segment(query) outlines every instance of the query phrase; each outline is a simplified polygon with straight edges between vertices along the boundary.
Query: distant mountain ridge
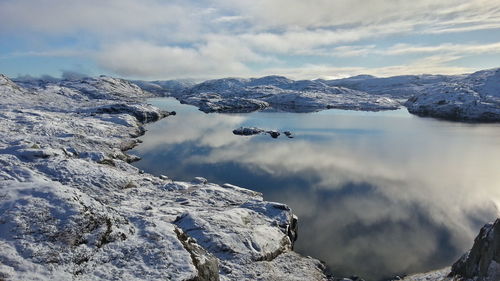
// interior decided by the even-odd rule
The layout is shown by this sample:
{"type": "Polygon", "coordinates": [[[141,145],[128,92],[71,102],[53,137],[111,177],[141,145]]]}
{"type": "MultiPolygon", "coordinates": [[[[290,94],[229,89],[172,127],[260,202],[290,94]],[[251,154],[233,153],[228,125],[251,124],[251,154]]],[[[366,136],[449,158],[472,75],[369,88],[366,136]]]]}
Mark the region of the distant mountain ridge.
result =
{"type": "MultiPolygon", "coordinates": [[[[463,75],[405,75],[381,78],[369,75],[359,75],[347,78],[328,80],[321,79],[311,80],[294,80],[281,76],[274,75],[257,78],[226,78],[209,80],[199,83],[175,83],[171,80],[149,82],[165,90],[162,94],[174,97],[184,103],[195,105],[205,112],[248,112],[271,107],[284,111],[307,112],[332,108],[373,111],[397,109],[404,105],[413,114],[457,121],[478,122],[500,122],[500,68],[496,68],[463,75]]],[[[148,90],[143,83],[138,83],[143,89],[148,90]]]]}
{"type": "Polygon", "coordinates": [[[410,112],[417,115],[457,121],[476,122],[500,122],[500,68],[496,68],[463,75],[405,75],[381,78],[368,75],[359,75],[347,78],[328,80],[321,79],[309,80],[293,80],[282,76],[274,75],[255,78],[231,78],[213,79],[198,83],[193,80],[146,81],[121,79],[104,76],[96,77],[68,77],[64,79],[48,78],[39,79],[27,77],[12,80],[27,89],[35,89],[49,85],[84,92],[89,95],[111,99],[123,92],[129,98],[135,96],[139,97],[154,96],[172,96],[184,103],[193,105],[205,112],[248,112],[270,108],[278,110],[294,112],[310,112],[333,108],[369,111],[392,110],[405,106],[410,112]]]}

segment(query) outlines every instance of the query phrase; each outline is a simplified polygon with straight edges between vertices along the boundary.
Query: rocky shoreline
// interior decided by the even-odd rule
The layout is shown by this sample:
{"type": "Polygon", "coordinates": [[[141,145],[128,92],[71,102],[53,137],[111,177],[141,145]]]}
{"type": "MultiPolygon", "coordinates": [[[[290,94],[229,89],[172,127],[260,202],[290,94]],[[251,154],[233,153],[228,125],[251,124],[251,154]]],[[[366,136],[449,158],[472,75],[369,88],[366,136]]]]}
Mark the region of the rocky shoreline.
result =
{"type": "Polygon", "coordinates": [[[136,137],[144,133],[142,124],[170,115],[141,102],[150,95],[127,81],[105,77],[54,83],[31,82],[19,85],[4,76],[0,76],[0,95],[4,102],[0,106],[0,129],[3,137],[0,141],[0,246],[0,280],[295,280],[325,280],[322,263],[312,258],[303,257],[292,251],[297,222],[290,209],[282,204],[263,201],[261,194],[231,185],[216,185],[199,178],[189,182],[176,182],[164,177],[159,178],[143,172],[127,163],[137,159],[124,151],[137,144],[136,137]]]}
{"type": "Polygon", "coordinates": [[[237,112],[241,113],[257,111],[269,108],[276,110],[291,112],[311,112],[329,109],[338,109],[370,111],[395,110],[405,106],[410,113],[424,117],[432,117],[446,120],[466,122],[500,122],[500,69],[490,69],[462,75],[407,75],[382,78],[366,75],[361,75],[343,79],[325,80],[293,80],[279,76],[269,76],[257,78],[227,78],[211,80],[196,84],[182,84],[177,81],[155,81],[151,82],[137,81],[138,85],[146,89],[154,89],[157,94],[172,96],[184,103],[196,106],[203,112],[237,112]],[[176,87],[168,86],[172,84],[176,87]]]}
{"type": "MultiPolygon", "coordinates": [[[[167,176],[157,177],[143,172],[128,163],[138,159],[125,151],[138,144],[137,137],[145,133],[143,124],[172,115],[144,103],[144,99],[152,95],[128,81],[106,77],[51,82],[34,80],[16,83],[0,74],[0,129],[2,137],[0,143],[0,280],[276,280],[341,280],[326,276],[324,265],[314,258],[301,256],[293,251],[293,244],[297,236],[297,219],[286,205],[264,201],[261,194],[229,184],[215,185],[200,177],[188,182],[171,181],[167,176]]],[[[497,223],[485,226],[471,251],[452,267],[451,272],[457,277],[447,277],[449,270],[409,277],[403,280],[450,280],[461,277],[479,280],[497,280],[500,241],[497,223]]]]}

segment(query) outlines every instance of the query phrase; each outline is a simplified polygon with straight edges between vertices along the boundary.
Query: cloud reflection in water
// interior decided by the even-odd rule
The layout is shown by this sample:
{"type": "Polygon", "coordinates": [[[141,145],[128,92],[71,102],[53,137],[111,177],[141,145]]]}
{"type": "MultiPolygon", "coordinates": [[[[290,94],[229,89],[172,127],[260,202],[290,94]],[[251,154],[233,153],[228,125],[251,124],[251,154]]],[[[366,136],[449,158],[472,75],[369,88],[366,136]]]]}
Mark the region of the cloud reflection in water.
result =
{"type": "Polygon", "coordinates": [[[184,105],[168,103],[167,109],[175,109],[179,114],[148,126],[148,133],[143,137],[144,143],[132,152],[144,158],[135,165],[153,174],[164,174],[179,180],[189,180],[196,176],[203,176],[216,183],[229,182],[263,192],[266,200],[285,202],[299,215],[299,239],[296,245],[296,251],[324,260],[335,274],[358,274],[370,281],[399,274],[424,271],[449,265],[471,246],[474,237],[482,225],[497,216],[500,194],[500,126],[495,124],[475,125],[446,122],[414,117],[404,112],[372,113],[341,111],[326,111],[310,114],[275,113],[227,114],[204,114],[184,105]],[[280,138],[272,139],[268,136],[241,137],[232,134],[232,130],[240,126],[258,126],[268,129],[292,130],[296,135],[295,139],[280,138]]]}

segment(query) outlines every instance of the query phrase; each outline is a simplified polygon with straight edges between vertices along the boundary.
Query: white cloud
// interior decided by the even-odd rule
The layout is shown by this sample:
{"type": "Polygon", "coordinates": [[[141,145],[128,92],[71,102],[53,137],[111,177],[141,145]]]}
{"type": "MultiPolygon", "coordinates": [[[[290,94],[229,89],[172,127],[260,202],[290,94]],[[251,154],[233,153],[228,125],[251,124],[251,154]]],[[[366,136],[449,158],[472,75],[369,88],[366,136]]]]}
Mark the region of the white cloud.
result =
{"type": "Polygon", "coordinates": [[[201,77],[205,78],[229,75],[233,73],[245,73],[249,71],[246,62],[265,60],[265,58],[256,54],[249,49],[239,45],[237,41],[230,42],[230,41],[223,42],[218,40],[210,40],[205,44],[194,47],[185,47],[163,46],[141,41],[125,42],[108,46],[99,51],[95,56],[100,64],[104,67],[111,70],[116,73],[124,76],[133,77],[159,79],[166,77],[171,77],[175,78],[188,77],[196,78],[201,77]]]}
{"type": "MultiPolygon", "coordinates": [[[[81,56],[96,60],[103,70],[125,76],[148,78],[200,77],[207,78],[223,75],[240,76],[257,73],[254,63],[279,62],[273,69],[283,68],[284,72],[299,72],[295,56],[310,57],[328,56],[358,59],[371,55],[404,55],[417,54],[457,56],[495,53],[496,43],[483,44],[479,42],[469,44],[458,42],[441,41],[432,46],[397,45],[384,49],[380,43],[390,37],[394,43],[399,36],[430,36],[436,34],[468,32],[484,29],[500,29],[500,9],[497,0],[423,0],[419,1],[407,0],[388,1],[384,0],[315,0],[311,1],[293,0],[244,0],[240,1],[218,0],[186,1],[136,0],[16,0],[0,1],[0,36],[5,40],[23,38],[28,42],[23,47],[9,53],[0,49],[3,57],[33,56],[48,54],[70,56],[73,48],[81,56]],[[287,65],[294,65],[287,70],[287,65]]],[[[466,68],[440,65],[434,62],[427,67],[423,66],[410,70],[403,66],[394,65],[380,75],[400,69],[415,72],[426,69],[453,72],[466,68]]],[[[346,67],[341,65],[333,67],[326,62],[313,67],[302,59],[303,68],[313,70],[332,69],[346,67]]],[[[269,72],[271,68],[266,65],[266,69],[258,72],[269,72]]],[[[309,75],[323,76],[320,72],[309,75]]],[[[385,69],[379,66],[372,69],[385,69]]]]}
{"type": "Polygon", "coordinates": [[[67,48],[63,49],[56,49],[40,51],[13,52],[8,54],[2,55],[0,55],[0,58],[5,58],[26,57],[68,57],[83,56],[87,56],[91,54],[91,53],[85,50],[80,50],[74,49],[67,48]]]}
{"type": "MultiPolygon", "coordinates": [[[[384,54],[393,55],[400,55],[416,53],[436,53],[441,52],[457,54],[477,54],[496,53],[500,53],[500,41],[495,43],[485,44],[451,44],[447,43],[439,45],[431,46],[414,45],[414,46],[406,44],[399,44],[392,47],[386,50],[384,54]]],[[[384,53],[383,51],[380,53],[384,53]]]]}
{"type": "Polygon", "coordinates": [[[217,22],[230,23],[244,20],[245,18],[241,16],[222,16],[213,20],[215,21],[213,22],[217,22]]]}
{"type": "Polygon", "coordinates": [[[367,74],[382,77],[386,77],[400,75],[438,74],[461,74],[481,70],[479,68],[455,66],[449,63],[461,57],[456,56],[444,56],[435,55],[413,61],[407,64],[400,64],[387,66],[373,67],[351,67],[333,66],[326,64],[308,64],[297,67],[279,67],[266,69],[254,74],[254,76],[259,76],[275,74],[281,75],[295,79],[317,79],[315,78],[332,79],[343,78],[363,74],[367,74]]]}
{"type": "MultiPolygon", "coordinates": [[[[298,137],[286,144],[278,145],[237,137],[231,137],[231,130],[248,122],[247,117],[239,115],[217,115],[201,116],[210,125],[194,129],[184,124],[198,124],[200,115],[185,114],[182,122],[159,122],[149,133],[150,142],[138,147],[144,152],[158,154],[167,144],[188,143],[188,154],[179,153],[186,166],[218,163],[220,168],[227,164],[248,169],[261,176],[271,175],[275,179],[292,183],[298,173],[311,182],[308,188],[276,189],[277,196],[292,206],[304,225],[300,232],[316,239],[299,240],[297,246],[316,256],[342,264],[341,260],[350,259],[354,271],[360,274],[367,268],[375,268],[374,264],[403,272],[426,270],[412,267],[430,259],[443,247],[442,235],[446,232],[446,245],[459,249],[468,248],[477,231],[476,219],[491,218],[498,214],[500,194],[497,160],[500,155],[500,150],[485,151],[481,145],[469,146],[471,139],[451,138],[444,146],[440,143],[443,126],[438,120],[434,126],[419,126],[418,122],[406,122],[410,116],[391,118],[391,126],[403,132],[399,137],[389,137],[384,133],[358,138],[343,138],[342,129],[356,127],[361,130],[384,131],[386,124],[383,117],[354,121],[337,113],[333,123],[331,118],[316,118],[314,124],[316,129],[334,128],[339,130],[335,141],[320,142],[311,145],[298,137]],[[346,229],[355,225],[367,228],[352,237],[345,237],[346,229]],[[164,131],[186,131],[181,140],[176,134],[172,140],[165,140],[164,131]],[[373,259],[367,263],[366,254],[384,256],[383,260],[373,259]],[[370,183],[371,189],[355,192],[356,188],[370,183]],[[427,152],[407,148],[414,142],[427,152]],[[339,191],[335,196],[327,196],[330,191],[339,191]],[[332,253],[331,247],[342,246],[332,253]],[[201,149],[206,153],[190,153],[201,149]],[[322,192],[309,192],[312,188],[322,192]],[[361,270],[359,264],[365,265],[361,270]]],[[[483,126],[468,126],[478,135],[485,136],[475,141],[488,143],[487,138],[498,136],[491,129],[483,126]]],[[[267,196],[272,197],[274,191],[270,191],[267,196]]],[[[298,187],[304,183],[299,179],[298,187]]]]}
{"type": "Polygon", "coordinates": [[[428,23],[434,24],[445,21],[449,24],[469,23],[472,19],[477,22],[497,19],[500,12],[497,0],[444,0],[440,1],[428,0],[413,1],[409,0],[388,1],[384,0],[338,0],[334,1],[326,0],[305,1],[299,0],[263,0],[243,1],[218,0],[214,2],[225,7],[230,7],[260,23],[260,28],[275,27],[283,27],[316,28],[347,25],[375,25],[393,22],[407,22],[416,26],[428,23]]]}

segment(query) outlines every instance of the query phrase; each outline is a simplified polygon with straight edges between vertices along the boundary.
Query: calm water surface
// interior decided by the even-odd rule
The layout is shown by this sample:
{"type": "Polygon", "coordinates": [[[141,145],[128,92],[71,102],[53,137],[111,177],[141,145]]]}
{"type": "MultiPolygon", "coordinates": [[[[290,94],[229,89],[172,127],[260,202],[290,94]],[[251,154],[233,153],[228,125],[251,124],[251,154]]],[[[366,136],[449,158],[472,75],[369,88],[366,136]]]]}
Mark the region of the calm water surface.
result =
{"type": "Polygon", "coordinates": [[[142,137],[143,143],[131,152],[144,158],[136,166],[155,175],[164,174],[177,180],[190,180],[197,176],[202,176],[215,183],[231,183],[261,192],[266,200],[283,202],[289,205],[299,217],[299,237],[295,251],[324,260],[334,274],[344,276],[357,275],[369,280],[379,280],[392,276],[441,268],[451,264],[472,245],[473,239],[482,225],[498,216],[500,203],[500,124],[479,125],[447,122],[415,117],[402,110],[375,113],[334,110],[311,113],[258,112],[247,114],[204,114],[192,106],[182,105],[171,99],[152,99],[151,103],[167,110],[175,110],[178,114],[148,125],[146,135],[142,137]],[[266,135],[247,137],[233,135],[232,130],[241,126],[255,126],[267,129],[291,130],[296,137],[290,140],[284,136],[274,139],[266,135]]]}

